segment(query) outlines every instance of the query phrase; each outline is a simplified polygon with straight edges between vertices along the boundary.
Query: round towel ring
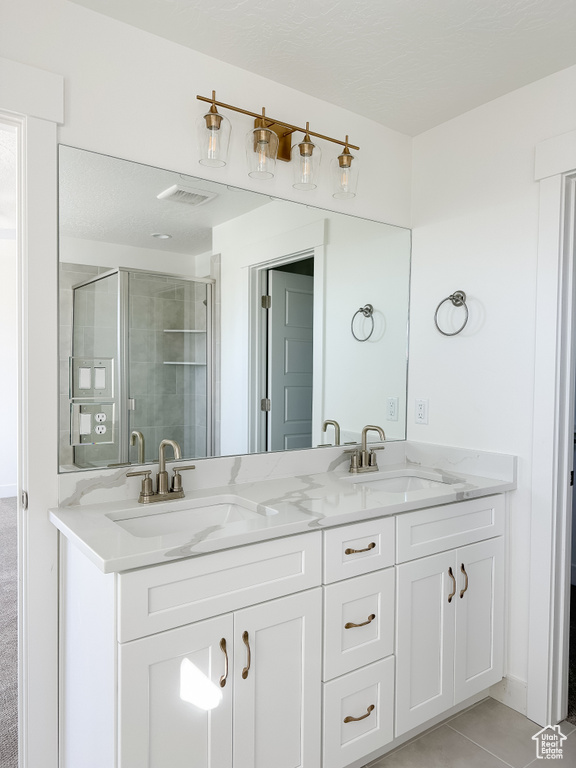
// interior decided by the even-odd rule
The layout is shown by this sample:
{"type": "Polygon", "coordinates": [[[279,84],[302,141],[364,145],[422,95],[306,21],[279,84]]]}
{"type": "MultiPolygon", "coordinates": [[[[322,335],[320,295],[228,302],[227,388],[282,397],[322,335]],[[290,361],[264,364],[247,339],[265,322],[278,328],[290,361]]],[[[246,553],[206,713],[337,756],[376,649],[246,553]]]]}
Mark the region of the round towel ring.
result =
{"type": "Polygon", "coordinates": [[[365,306],[358,309],[354,314],[352,318],[351,325],[351,331],[353,336],[356,340],[360,342],[364,342],[368,340],[371,336],[374,330],[374,326],[373,307],[371,304],[366,304],[365,306]],[[365,317],[369,317],[372,322],[372,326],[370,331],[365,338],[360,338],[355,334],[354,327],[354,321],[356,316],[361,313],[365,317]]]}
{"type": "Polygon", "coordinates": [[[466,304],[466,294],[462,291],[455,291],[454,293],[440,302],[437,307],[435,312],[434,319],[437,328],[440,333],[446,336],[454,336],[460,333],[464,328],[468,322],[469,314],[468,308],[466,304]],[[447,301],[451,301],[454,307],[458,307],[463,306],[465,311],[465,318],[460,328],[454,332],[450,333],[444,331],[439,327],[438,320],[438,313],[442,305],[447,301]]]}

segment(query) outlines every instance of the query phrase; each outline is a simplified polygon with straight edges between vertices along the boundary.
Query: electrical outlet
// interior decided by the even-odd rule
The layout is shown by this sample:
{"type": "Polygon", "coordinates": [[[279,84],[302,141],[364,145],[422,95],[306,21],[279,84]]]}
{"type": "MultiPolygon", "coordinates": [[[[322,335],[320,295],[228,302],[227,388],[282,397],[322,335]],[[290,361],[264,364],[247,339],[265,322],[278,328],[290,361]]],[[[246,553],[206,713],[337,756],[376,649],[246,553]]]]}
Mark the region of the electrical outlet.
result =
{"type": "Polygon", "coordinates": [[[399,397],[388,397],[387,400],[386,419],[389,421],[398,421],[399,401],[399,397]]]}
{"type": "Polygon", "coordinates": [[[420,424],[428,424],[428,409],[429,401],[426,399],[417,399],[415,402],[415,423],[420,424]]]}

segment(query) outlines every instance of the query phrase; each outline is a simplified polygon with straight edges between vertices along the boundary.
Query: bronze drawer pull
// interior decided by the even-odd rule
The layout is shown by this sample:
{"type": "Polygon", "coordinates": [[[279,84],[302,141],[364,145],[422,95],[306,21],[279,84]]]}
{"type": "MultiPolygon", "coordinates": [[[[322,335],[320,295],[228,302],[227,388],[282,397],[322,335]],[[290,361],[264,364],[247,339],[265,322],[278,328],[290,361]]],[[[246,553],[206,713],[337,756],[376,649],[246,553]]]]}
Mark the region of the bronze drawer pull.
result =
{"type": "Polygon", "coordinates": [[[449,575],[453,582],[453,591],[449,594],[448,598],[448,602],[450,603],[456,592],[456,580],[453,574],[452,568],[450,566],[448,570],[448,575],[449,575]]]}
{"type": "Polygon", "coordinates": [[[464,598],[463,597],[465,593],[468,589],[468,575],[465,568],[464,564],[462,562],[461,567],[461,572],[464,574],[465,578],[465,584],[464,588],[460,591],[460,598],[464,598]]]}
{"type": "Polygon", "coordinates": [[[375,614],[371,614],[365,622],[358,624],[357,624],[350,622],[346,623],[344,626],[345,629],[355,628],[365,626],[369,624],[376,618],[375,614]]]}
{"type": "Polygon", "coordinates": [[[228,658],[226,642],[225,638],[222,638],[220,642],[220,648],[224,654],[225,660],[224,674],[220,678],[220,686],[223,687],[226,685],[228,674],[228,658]]]}
{"type": "Polygon", "coordinates": [[[242,678],[247,679],[251,664],[251,651],[249,641],[249,635],[247,631],[243,631],[242,639],[247,649],[247,665],[243,668],[242,673],[242,678]]]}
{"type": "Polygon", "coordinates": [[[370,716],[370,715],[375,708],[375,705],[370,705],[367,709],[367,713],[359,717],[347,716],[344,720],[343,722],[346,723],[358,721],[362,720],[370,716]]]}
{"type": "Polygon", "coordinates": [[[371,542],[366,548],[357,550],[349,548],[346,549],[345,552],[346,555],[355,554],[369,551],[375,548],[376,547],[376,543],[375,542],[371,542]]]}

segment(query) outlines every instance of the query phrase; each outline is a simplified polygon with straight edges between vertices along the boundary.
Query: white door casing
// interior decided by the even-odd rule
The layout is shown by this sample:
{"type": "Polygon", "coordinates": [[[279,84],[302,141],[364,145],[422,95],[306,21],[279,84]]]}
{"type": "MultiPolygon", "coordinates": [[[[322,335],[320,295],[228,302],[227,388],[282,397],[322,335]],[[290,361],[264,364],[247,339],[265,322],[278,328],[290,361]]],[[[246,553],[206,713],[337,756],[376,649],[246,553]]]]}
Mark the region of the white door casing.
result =
{"type": "Polygon", "coordinates": [[[19,754],[20,768],[56,768],[58,761],[58,636],[57,532],[48,520],[47,509],[58,502],[57,471],[57,123],[63,123],[63,77],[4,59],[0,59],[0,109],[20,126],[21,144],[19,182],[19,346],[20,354],[18,419],[19,427],[19,467],[18,488],[28,493],[28,510],[19,510],[19,754]]]}
{"type": "Polygon", "coordinates": [[[527,704],[527,717],[543,726],[559,722],[566,715],[568,654],[571,509],[569,480],[573,457],[573,394],[574,358],[574,218],[576,203],[574,172],[576,168],[576,130],[545,141],[536,146],[535,179],[539,181],[540,195],[538,254],[532,470],[531,561],[527,704]]]}

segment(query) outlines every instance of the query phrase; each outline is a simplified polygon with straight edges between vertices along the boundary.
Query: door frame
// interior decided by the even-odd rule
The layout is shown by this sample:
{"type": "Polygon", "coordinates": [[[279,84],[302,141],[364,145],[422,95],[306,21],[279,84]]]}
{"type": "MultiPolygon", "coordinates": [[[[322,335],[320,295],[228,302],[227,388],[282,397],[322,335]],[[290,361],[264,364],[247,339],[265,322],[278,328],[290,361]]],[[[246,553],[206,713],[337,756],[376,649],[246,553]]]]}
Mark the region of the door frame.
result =
{"type": "Polygon", "coordinates": [[[48,509],[58,504],[57,441],[58,364],[57,352],[57,125],[63,122],[64,80],[62,76],[0,58],[0,107],[3,116],[19,126],[18,231],[17,239],[19,324],[18,333],[19,358],[18,445],[18,554],[19,760],[19,768],[58,768],[58,536],[48,517],[48,509]],[[25,490],[28,498],[27,508],[20,501],[25,490]]]}
{"type": "Polygon", "coordinates": [[[569,484],[573,461],[574,389],[575,350],[574,249],[573,229],[576,215],[576,130],[545,141],[536,146],[535,178],[539,183],[540,202],[538,246],[532,468],[530,611],[528,645],[527,717],[543,726],[557,723],[566,715],[570,594],[571,510],[572,489],[569,484]]]}
{"type": "Polygon", "coordinates": [[[266,444],[266,422],[265,413],[257,406],[266,392],[267,326],[267,312],[262,307],[260,299],[267,291],[267,274],[270,269],[310,258],[314,258],[314,294],[313,339],[314,356],[313,367],[313,398],[312,409],[313,441],[314,443],[314,424],[319,423],[323,408],[324,374],[324,361],[325,273],[325,249],[323,245],[287,254],[252,265],[249,269],[249,381],[248,386],[249,452],[261,452],[266,444]]]}

